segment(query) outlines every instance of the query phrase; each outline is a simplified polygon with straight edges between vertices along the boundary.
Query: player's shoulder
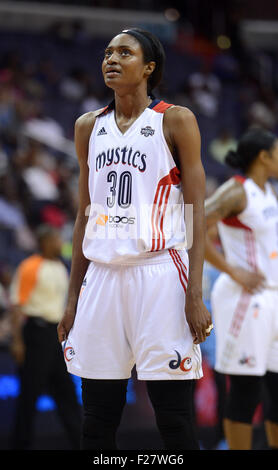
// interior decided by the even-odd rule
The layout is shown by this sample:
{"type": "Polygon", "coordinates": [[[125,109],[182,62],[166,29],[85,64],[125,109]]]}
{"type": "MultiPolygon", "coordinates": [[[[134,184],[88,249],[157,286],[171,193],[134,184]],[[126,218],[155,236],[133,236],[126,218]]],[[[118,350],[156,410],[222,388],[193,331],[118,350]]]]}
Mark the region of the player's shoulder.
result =
{"type": "Polygon", "coordinates": [[[239,188],[243,191],[245,191],[245,183],[247,179],[246,177],[242,175],[236,174],[227,179],[222,185],[223,187],[228,188],[239,188]]]}
{"type": "Polygon", "coordinates": [[[82,134],[86,134],[87,132],[91,132],[94,126],[97,117],[105,113],[107,107],[102,107],[104,108],[100,108],[97,110],[87,112],[78,117],[75,122],[75,131],[82,134]]]}
{"type": "Polygon", "coordinates": [[[183,120],[181,119],[189,120],[196,119],[194,114],[189,108],[182,106],[173,104],[173,105],[166,109],[165,113],[165,117],[166,116],[170,119],[183,120]]]}
{"type": "Polygon", "coordinates": [[[240,176],[236,175],[231,177],[221,184],[211,196],[207,200],[207,202],[212,201],[219,201],[221,205],[237,204],[240,209],[239,213],[245,208],[246,204],[246,193],[244,185],[244,178],[240,176]]]}
{"type": "Polygon", "coordinates": [[[165,124],[173,129],[180,129],[182,125],[182,127],[188,129],[192,127],[192,126],[196,126],[197,122],[195,115],[189,108],[183,106],[177,105],[173,105],[165,110],[165,124]]]}

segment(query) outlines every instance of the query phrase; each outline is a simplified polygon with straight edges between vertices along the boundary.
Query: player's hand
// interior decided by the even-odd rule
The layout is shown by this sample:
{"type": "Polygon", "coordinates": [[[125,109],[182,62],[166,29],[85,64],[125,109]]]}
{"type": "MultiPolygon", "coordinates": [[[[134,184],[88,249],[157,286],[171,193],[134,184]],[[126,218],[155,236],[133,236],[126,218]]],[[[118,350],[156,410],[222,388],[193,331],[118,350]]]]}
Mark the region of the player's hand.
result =
{"type": "Polygon", "coordinates": [[[17,364],[21,365],[24,361],[25,357],[25,346],[24,342],[22,338],[13,338],[10,345],[10,351],[13,357],[17,364]]]}
{"type": "Polygon", "coordinates": [[[243,288],[251,294],[254,294],[260,291],[264,288],[265,282],[265,276],[261,273],[252,272],[239,267],[234,267],[236,268],[232,268],[231,275],[232,279],[236,282],[240,284],[243,288]]]}
{"type": "Polygon", "coordinates": [[[193,339],[194,344],[198,344],[204,342],[211,332],[206,331],[212,324],[212,320],[211,315],[204,304],[202,298],[198,296],[190,295],[190,293],[186,293],[186,304],[185,311],[186,319],[188,323],[193,339]]]}
{"type": "Polygon", "coordinates": [[[73,325],[75,317],[75,310],[73,310],[67,309],[64,314],[63,317],[58,325],[57,329],[58,337],[59,342],[65,341],[67,339],[69,332],[73,325]]]}

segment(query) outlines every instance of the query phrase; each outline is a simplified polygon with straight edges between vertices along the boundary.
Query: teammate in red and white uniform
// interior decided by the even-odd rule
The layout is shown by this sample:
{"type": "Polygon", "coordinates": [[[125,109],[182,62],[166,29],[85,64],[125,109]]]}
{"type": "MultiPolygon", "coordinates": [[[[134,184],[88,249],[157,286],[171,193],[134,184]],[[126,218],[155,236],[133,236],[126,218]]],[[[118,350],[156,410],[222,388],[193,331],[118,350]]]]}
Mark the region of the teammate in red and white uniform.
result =
{"type": "Polygon", "coordinates": [[[150,91],[158,85],[162,75],[164,60],[164,51],[158,39],[147,31],[132,29],[122,32],[113,38],[106,48],[102,68],[105,84],[114,90],[115,100],[103,109],[83,115],[76,122],[75,139],[80,168],[80,203],[74,231],[72,266],[68,302],[64,317],[58,328],[59,340],[64,344],[65,358],[69,372],[81,376],[85,420],[82,437],[82,449],[116,448],[115,435],[120,422],[126,394],[127,381],[135,364],[139,380],[145,380],[154,409],[158,426],[166,448],[187,449],[199,449],[192,421],[192,381],[202,377],[200,342],[204,341],[211,328],[211,318],[202,300],[202,271],[204,255],[204,208],[205,176],[200,157],[200,136],[195,117],[190,110],[153,99],[150,91]],[[193,205],[193,243],[191,249],[185,235],[184,203],[193,205]]]}
{"type": "Polygon", "coordinates": [[[278,177],[278,140],[276,136],[265,130],[258,128],[251,128],[243,135],[239,142],[237,151],[228,152],[226,163],[241,170],[242,174],[231,178],[221,186],[217,190],[206,202],[206,215],[208,227],[216,223],[223,248],[223,254],[215,249],[213,244],[207,237],[206,258],[222,272],[214,286],[211,298],[216,337],[216,371],[229,375],[230,383],[224,427],[230,449],[252,449],[252,420],[256,407],[262,398],[262,383],[266,384],[269,394],[269,408],[266,412],[266,429],[270,447],[278,448],[278,408],[277,404],[278,388],[278,315],[277,311],[278,297],[278,204],[276,195],[269,179],[278,177]]]}

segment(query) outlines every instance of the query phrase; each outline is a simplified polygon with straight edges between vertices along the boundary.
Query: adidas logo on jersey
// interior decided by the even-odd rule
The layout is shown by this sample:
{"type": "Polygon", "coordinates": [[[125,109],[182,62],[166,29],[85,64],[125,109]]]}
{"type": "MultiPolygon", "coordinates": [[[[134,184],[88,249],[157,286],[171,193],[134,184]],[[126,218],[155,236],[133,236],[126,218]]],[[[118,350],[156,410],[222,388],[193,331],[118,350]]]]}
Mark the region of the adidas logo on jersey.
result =
{"type": "Polygon", "coordinates": [[[108,134],[107,133],[104,127],[102,127],[97,134],[97,136],[102,135],[108,134]]]}

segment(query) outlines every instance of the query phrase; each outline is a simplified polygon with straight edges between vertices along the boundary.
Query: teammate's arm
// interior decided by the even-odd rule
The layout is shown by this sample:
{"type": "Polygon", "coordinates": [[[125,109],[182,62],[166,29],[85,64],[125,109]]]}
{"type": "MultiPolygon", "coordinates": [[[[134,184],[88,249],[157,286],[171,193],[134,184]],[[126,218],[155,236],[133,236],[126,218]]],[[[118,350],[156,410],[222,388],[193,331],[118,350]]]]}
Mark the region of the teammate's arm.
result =
{"type": "Polygon", "coordinates": [[[67,303],[63,318],[57,328],[59,341],[61,342],[66,339],[69,332],[74,322],[76,312],[76,308],[81,285],[89,264],[89,260],[84,255],[82,249],[82,244],[85,232],[85,229],[88,218],[87,211],[90,201],[88,182],[89,169],[87,164],[89,139],[95,122],[95,113],[86,113],[77,119],[75,126],[75,146],[80,170],[79,177],[79,204],[73,234],[72,259],[67,303]]]}
{"type": "Polygon", "coordinates": [[[221,252],[217,250],[213,241],[210,236],[210,228],[222,219],[240,214],[246,207],[247,202],[246,198],[246,194],[242,184],[235,179],[231,178],[217,189],[213,195],[205,201],[205,210],[207,229],[205,244],[205,259],[210,263],[216,267],[219,271],[227,273],[232,279],[246,289],[249,293],[254,293],[260,288],[264,281],[264,276],[260,273],[253,273],[239,267],[230,265],[221,252]]]}
{"type": "Polygon", "coordinates": [[[204,256],[205,234],[204,200],[205,196],[205,175],[200,155],[201,145],[200,133],[197,122],[193,113],[186,108],[176,106],[168,109],[165,118],[165,123],[169,130],[170,141],[171,141],[180,166],[184,203],[193,205],[193,241],[192,245],[188,251],[189,259],[189,273],[187,290],[186,295],[186,304],[185,313],[195,344],[202,342],[206,339],[206,330],[212,322],[210,314],[203,303],[202,294],[202,281],[204,256]]]}

